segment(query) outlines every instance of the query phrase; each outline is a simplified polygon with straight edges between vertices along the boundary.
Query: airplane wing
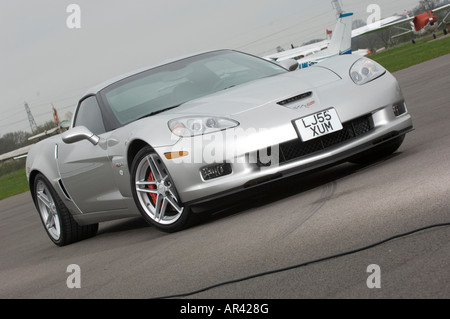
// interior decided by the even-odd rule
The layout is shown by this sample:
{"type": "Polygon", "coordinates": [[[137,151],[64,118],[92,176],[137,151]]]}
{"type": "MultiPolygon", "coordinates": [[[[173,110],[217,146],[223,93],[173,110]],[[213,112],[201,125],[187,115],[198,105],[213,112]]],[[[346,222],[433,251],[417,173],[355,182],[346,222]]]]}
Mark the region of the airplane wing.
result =
{"type": "Polygon", "coordinates": [[[58,130],[58,127],[56,127],[51,129],[36,135],[29,137],[28,140],[38,139],[42,137],[46,137],[54,133],[58,130]]]}
{"type": "Polygon", "coordinates": [[[13,151],[0,155],[0,161],[2,161],[13,158],[15,159],[18,158],[25,157],[32,145],[31,145],[20,148],[13,151]]]}
{"type": "Polygon", "coordinates": [[[442,20],[438,27],[440,27],[443,23],[447,23],[446,19],[450,14],[450,4],[448,4],[443,6],[442,6],[438,8],[432,10],[433,13],[439,12],[443,10],[447,10],[449,11],[442,20]]]}
{"type": "Polygon", "coordinates": [[[263,58],[274,61],[279,61],[291,58],[296,58],[298,59],[312,54],[320,51],[328,47],[329,43],[329,40],[325,40],[311,44],[302,46],[292,49],[280,52],[265,56],[263,58]]]}
{"type": "Polygon", "coordinates": [[[356,37],[381,30],[395,26],[400,26],[398,25],[404,24],[413,20],[414,16],[410,17],[406,14],[397,15],[383,19],[374,23],[368,25],[352,30],[352,38],[356,37]]]}
{"type": "Polygon", "coordinates": [[[434,14],[435,13],[446,9],[449,10],[450,10],[450,4],[448,4],[443,6],[442,6],[438,8],[431,10],[434,14]]]}

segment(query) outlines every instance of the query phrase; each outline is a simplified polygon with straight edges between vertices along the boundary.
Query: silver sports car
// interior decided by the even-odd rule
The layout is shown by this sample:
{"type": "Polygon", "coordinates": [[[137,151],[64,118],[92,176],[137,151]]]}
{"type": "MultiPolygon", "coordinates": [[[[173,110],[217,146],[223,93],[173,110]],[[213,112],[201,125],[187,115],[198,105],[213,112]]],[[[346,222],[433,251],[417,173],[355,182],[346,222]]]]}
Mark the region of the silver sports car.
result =
{"type": "Polygon", "coordinates": [[[102,84],[88,91],[77,104],[70,130],[36,144],[29,152],[26,167],[31,193],[46,231],[53,242],[61,246],[95,235],[99,222],[139,215],[160,230],[170,232],[184,229],[205,208],[221,202],[221,198],[242,194],[246,190],[294,175],[345,161],[360,162],[370,161],[394,153],[403,142],[405,134],[414,128],[401,91],[395,78],[379,64],[364,57],[348,55],[331,58],[310,68],[299,70],[296,60],[286,61],[281,65],[247,54],[230,50],[219,50],[193,55],[125,75],[102,84]]]}

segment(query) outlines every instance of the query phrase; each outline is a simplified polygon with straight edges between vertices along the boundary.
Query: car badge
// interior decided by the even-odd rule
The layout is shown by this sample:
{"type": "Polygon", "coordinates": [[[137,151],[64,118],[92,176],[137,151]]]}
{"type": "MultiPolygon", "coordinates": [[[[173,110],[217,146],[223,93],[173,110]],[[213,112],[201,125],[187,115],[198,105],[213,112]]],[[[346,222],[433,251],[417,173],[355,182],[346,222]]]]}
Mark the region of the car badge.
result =
{"type": "Polygon", "coordinates": [[[315,100],[311,100],[311,101],[304,103],[300,104],[284,105],[287,107],[291,109],[295,109],[295,110],[304,108],[308,109],[314,105],[315,104],[315,100]]]}

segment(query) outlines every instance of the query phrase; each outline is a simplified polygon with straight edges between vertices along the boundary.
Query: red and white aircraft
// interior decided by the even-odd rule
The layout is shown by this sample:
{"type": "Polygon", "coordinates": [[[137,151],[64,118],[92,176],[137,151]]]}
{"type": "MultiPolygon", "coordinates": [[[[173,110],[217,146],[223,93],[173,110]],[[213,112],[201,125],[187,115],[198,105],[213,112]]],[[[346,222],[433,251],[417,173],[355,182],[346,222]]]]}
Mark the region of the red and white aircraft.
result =
{"type": "MultiPolygon", "coordinates": [[[[442,24],[447,23],[446,19],[450,16],[450,4],[448,4],[422,13],[411,17],[406,13],[387,18],[354,30],[352,30],[352,37],[354,37],[388,28],[393,27],[407,31],[393,36],[392,38],[399,37],[411,33],[417,36],[421,36],[427,34],[433,34],[434,39],[436,37],[435,33],[442,24]],[[442,11],[447,9],[447,13],[440,23],[435,15],[438,12],[442,11]],[[410,25],[410,29],[400,27],[400,25],[407,23],[408,21],[410,25]]],[[[444,34],[448,33],[446,26],[444,29],[444,34]]],[[[415,43],[414,38],[411,42],[415,43]]]]}

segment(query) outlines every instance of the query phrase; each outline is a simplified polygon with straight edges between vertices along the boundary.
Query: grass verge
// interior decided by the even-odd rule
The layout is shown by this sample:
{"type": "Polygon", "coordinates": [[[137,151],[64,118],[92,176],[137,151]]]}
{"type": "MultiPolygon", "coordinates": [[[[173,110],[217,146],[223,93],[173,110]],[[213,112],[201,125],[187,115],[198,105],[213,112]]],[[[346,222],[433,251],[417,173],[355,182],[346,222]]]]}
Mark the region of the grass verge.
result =
{"type": "Polygon", "coordinates": [[[22,169],[15,172],[0,177],[0,200],[15,195],[23,193],[29,190],[28,182],[26,178],[25,169],[22,169]]]}
{"type": "Polygon", "coordinates": [[[416,44],[408,43],[397,46],[378,53],[371,54],[368,57],[378,62],[388,70],[392,72],[398,71],[417,64],[433,59],[450,53],[450,36],[435,40],[430,36],[416,41],[416,44]]]}

